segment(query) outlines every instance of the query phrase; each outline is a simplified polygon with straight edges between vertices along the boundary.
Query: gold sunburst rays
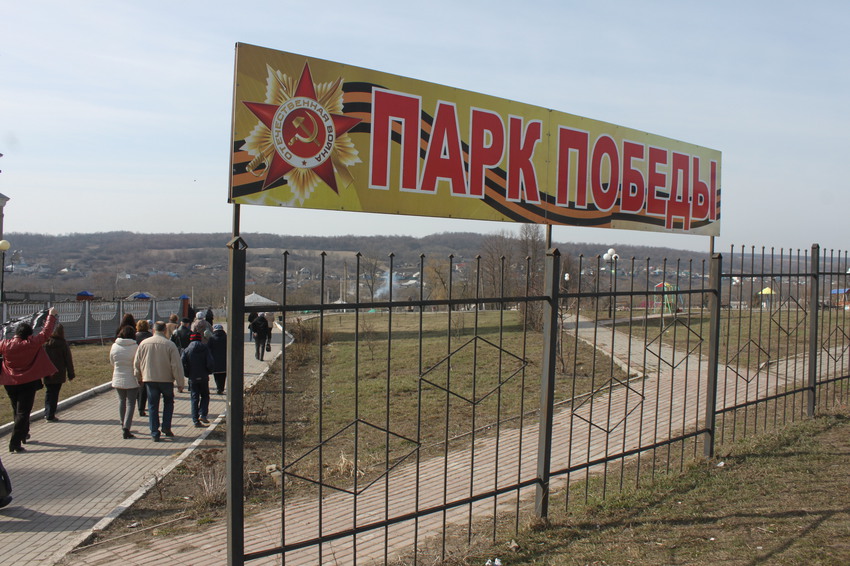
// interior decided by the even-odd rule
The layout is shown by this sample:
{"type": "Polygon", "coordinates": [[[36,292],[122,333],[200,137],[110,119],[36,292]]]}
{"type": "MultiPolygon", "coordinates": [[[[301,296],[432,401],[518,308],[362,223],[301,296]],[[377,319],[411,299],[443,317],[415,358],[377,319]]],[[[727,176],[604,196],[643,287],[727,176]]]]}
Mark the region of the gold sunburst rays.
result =
{"type": "Polygon", "coordinates": [[[242,149],[254,157],[245,169],[257,177],[265,177],[263,190],[283,177],[290,189],[292,196],[286,204],[303,204],[322,182],[338,193],[338,186],[347,187],[354,181],[348,167],[360,162],[358,151],[347,132],[361,121],[343,115],[343,81],[341,77],[329,82],[314,83],[307,63],[298,80],[268,65],[265,98],[263,103],[242,102],[260,119],[243,142],[242,149]],[[309,166],[306,160],[299,166],[281,156],[275,143],[274,118],[279,107],[298,97],[316,101],[331,117],[335,134],[331,143],[330,156],[318,160],[318,165],[309,166]]]}

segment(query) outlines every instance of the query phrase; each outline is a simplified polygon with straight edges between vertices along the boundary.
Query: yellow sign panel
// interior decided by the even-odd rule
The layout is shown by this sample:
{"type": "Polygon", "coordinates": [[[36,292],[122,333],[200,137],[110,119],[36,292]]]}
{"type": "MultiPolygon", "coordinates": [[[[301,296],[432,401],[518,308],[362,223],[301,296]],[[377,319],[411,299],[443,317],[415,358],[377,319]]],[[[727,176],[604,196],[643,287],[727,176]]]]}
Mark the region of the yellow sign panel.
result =
{"type": "Polygon", "coordinates": [[[720,152],[671,139],[539,107],[375,71],[244,44],[237,44],[232,143],[231,203],[457,218],[719,235],[720,205],[720,152]]]}

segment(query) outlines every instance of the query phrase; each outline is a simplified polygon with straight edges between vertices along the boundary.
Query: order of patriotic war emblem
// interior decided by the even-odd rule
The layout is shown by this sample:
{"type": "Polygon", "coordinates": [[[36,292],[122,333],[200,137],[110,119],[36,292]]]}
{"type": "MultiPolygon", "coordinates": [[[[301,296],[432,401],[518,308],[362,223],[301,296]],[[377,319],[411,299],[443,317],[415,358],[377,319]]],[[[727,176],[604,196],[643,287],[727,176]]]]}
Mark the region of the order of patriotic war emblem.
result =
{"type": "Polygon", "coordinates": [[[244,141],[242,148],[253,157],[245,169],[256,177],[264,177],[262,190],[280,186],[283,179],[292,196],[283,200],[291,204],[303,204],[322,182],[338,194],[340,183],[344,188],[354,182],[347,168],[361,161],[348,132],[362,120],[343,115],[343,81],[341,77],[326,83],[314,83],[309,65],[305,63],[301,76],[297,79],[267,65],[266,93],[265,102],[241,101],[259,121],[244,141]]]}
{"type": "Polygon", "coordinates": [[[317,101],[299,97],[291,100],[279,108],[275,115],[272,129],[275,148],[282,158],[295,167],[311,168],[320,164],[330,157],[335,137],[334,125],[330,115],[317,101]]]}

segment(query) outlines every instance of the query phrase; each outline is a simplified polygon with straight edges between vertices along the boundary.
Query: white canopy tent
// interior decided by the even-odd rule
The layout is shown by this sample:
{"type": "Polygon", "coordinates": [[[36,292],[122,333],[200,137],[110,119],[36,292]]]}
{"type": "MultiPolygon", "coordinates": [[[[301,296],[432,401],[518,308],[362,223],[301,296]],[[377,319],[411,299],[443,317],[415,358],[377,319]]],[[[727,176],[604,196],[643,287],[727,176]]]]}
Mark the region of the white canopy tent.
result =
{"type": "Polygon", "coordinates": [[[256,293],[252,293],[245,297],[245,305],[249,306],[277,305],[277,302],[262,296],[256,293]]]}

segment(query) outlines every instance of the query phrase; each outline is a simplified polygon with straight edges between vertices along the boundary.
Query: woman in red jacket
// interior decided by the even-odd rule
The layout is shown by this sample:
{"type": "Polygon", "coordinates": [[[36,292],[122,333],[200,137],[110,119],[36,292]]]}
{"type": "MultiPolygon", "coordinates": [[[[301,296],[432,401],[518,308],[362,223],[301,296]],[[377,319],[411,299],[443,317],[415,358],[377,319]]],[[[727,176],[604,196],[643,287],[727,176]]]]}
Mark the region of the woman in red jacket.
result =
{"type": "Polygon", "coordinates": [[[0,353],[3,357],[0,375],[0,384],[4,385],[14,410],[14,426],[9,445],[9,451],[14,453],[25,452],[22,444],[26,442],[30,427],[29,417],[32,410],[36,391],[41,388],[41,379],[56,373],[57,369],[44,350],[43,345],[52,334],[57,320],[57,310],[54,306],[49,311],[42,331],[33,337],[33,327],[28,323],[19,323],[13,338],[0,341],[0,353]]]}

